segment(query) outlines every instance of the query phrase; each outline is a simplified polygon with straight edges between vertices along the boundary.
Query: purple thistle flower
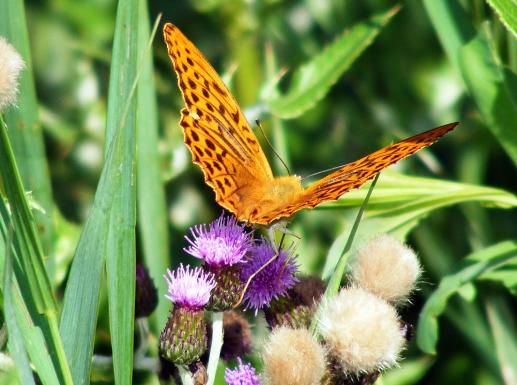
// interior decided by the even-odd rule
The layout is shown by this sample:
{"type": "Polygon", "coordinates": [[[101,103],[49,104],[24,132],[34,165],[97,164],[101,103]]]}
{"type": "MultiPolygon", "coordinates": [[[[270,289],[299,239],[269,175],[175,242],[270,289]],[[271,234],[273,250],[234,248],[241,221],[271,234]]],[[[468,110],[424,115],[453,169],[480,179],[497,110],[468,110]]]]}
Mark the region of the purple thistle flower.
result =
{"type": "MultiPolygon", "coordinates": [[[[294,275],[297,270],[297,265],[294,258],[290,257],[289,252],[281,249],[279,256],[260,271],[251,281],[244,298],[247,308],[254,308],[257,310],[270,303],[271,300],[286,294],[288,289],[292,288],[298,280],[294,275]]],[[[251,249],[245,264],[242,265],[241,274],[241,282],[247,282],[251,275],[261,269],[275,255],[275,251],[271,245],[263,239],[251,249]]]]}
{"type": "Polygon", "coordinates": [[[246,232],[244,226],[239,224],[234,216],[225,216],[224,212],[220,217],[208,225],[204,224],[196,226],[190,228],[192,239],[187,236],[184,237],[191,245],[183,250],[195,257],[204,260],[209,266],[231,266],[242,260],[246,253],[253,244],[251,234],[246,232]]]}
{"type": "Polygon", "coordinates": [[[168,284],[168,294],[165,296],[178,306],[194,309],[199,309],[206,305],[210,298],[210,292],[216,285],[214,280],[212,274],[206,273],[199,267],[192,269],[187,264],[186,268],[182,264],[173,272],[167,269],[167,273],[164,277],[168,284]]]}
{"type": "Polygon", "coordinates": [[[225,371],[225,380],[228,385],[260,385],[260,381],[259,377],[256,373],[255,369],[248,363],[243,363],[241,359],[237,358],[238,363],[239,365],[236,369],[232,370],[228,368],[225,371]]]}

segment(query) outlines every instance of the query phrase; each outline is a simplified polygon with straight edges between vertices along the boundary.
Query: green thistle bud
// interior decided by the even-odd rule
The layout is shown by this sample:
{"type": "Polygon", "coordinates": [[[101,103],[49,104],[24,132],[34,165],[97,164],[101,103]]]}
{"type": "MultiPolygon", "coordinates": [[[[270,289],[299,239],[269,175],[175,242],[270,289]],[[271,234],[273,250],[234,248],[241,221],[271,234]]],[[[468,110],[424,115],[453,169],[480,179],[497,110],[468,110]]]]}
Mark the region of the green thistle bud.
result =
{"type": "Polygon", "coordinates": [[[171,311],[168,321],[160,336],[160,344],[159,349],[162,356],[168,360],[176,364],[190,364],[198,359],[207,350],[207,344],[206,325],[204,317],[204,311],[179,307],[171,311]]]}
{"type": "Polygon", "coordinates": [[[207,310],[219,312],[222,311],[229,310],[239,301],[244,285],[240,278],[240,270],[239,265],[218,267],[208,265],[204,265],[204,270],[213,274],[214,280],[216,283],[216,287],[212,290],[210,299],[206,307],[207,310]]]}

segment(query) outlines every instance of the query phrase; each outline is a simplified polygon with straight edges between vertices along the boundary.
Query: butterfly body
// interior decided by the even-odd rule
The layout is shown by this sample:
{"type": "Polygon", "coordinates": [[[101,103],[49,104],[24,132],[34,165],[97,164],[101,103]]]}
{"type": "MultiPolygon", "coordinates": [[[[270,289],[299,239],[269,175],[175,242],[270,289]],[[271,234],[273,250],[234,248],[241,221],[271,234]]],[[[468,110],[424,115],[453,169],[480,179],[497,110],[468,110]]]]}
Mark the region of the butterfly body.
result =
{"type": "Polygon", "coordinates": [[[392,144],[342,167],[304,189],[298,176],[275,177],[264,153],[257,139],[234,98],[216,72],[192,42],[174,25],[167,23],[163,30],[169,56],[173,64],[185,105],[181,112],[180,124],[183,128],[184,140],[192,155],[193,162],[199,165],[203,172],[205,181],[215,192],[216,200],[220,205],[236,215],[239,220],[252,224],[268,225],[282,218],[288,218],[301,209],[314,207],[323,202],[337,199],[349,190],[359,187],[383,169],[429,145],[456,127],[458,123],[447,124],[392,144]]]}
{"type": "Polygon", "coordinates": [[[300,177],[296,176],[281,176],[272,179],[266,183],[260,184],[255,183],[244,188],[237,193],[240,203],[241,209],[235,213],[239,220],[253,223],[268,224],[261,221],[261,218],[286,206],[300,198],[304,192],[300,177]]]}

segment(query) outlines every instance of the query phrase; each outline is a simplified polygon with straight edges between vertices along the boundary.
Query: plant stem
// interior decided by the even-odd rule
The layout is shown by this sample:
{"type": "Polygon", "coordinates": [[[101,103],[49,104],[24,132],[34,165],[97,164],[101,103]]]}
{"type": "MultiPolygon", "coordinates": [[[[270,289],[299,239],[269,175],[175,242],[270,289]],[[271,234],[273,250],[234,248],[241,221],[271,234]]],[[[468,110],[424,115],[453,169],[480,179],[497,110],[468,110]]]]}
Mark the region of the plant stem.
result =
{"type": "Polygon", "coordinates": [[[222,345],[223,343],[223,312],[212,312],[212,339],[208,364],[207,369],[208,380],[207,385],[213,385],[214,383],[222,345]]]}

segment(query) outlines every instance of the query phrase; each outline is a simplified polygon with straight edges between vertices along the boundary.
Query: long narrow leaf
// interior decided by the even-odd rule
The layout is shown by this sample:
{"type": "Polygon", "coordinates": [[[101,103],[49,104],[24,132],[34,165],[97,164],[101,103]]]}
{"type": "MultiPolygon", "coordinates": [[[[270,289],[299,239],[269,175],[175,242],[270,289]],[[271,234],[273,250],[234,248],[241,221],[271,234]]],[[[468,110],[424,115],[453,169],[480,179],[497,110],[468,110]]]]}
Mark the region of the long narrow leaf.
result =
{"type": "MultiPolygon", "coordinates": [[[[13,279],[12,266],[12,257],[9,252],[10,246],[10,237],[7,235],[5,245],[3,241],[4,237],[0,237],[0,246],[5,252],[4,256],[5,262],[3,281],[3,301],[5,321],[7,326],[8,340],[8,349],[15,362],[18,379],[21,383],[31,385],[35,384],[31,369],[27,352],[24,346],[22,334],[16,320],[14,307],[12,299],[12,284],[13,279]]],[[[2,231],[3,234],[8,233],[7,231],[2,231]]],[[[0,201],[0,205],[3,205],[3,201],[0,201]]],[[[1,230],[8,230],[4,228],[1,230]]]]}
{"type": "Polygon", "coordinates": [[[40,240],[36,228],[34,218],[28,204],[5,124],[0,115],[0,184],[4,187],[7,200],[9,204],[10,214],[2,209],[0,214],[3,224],[12,223],[14,233],[13,242],[13,248],[16,252],[15,273],[25,303],[29,309],[30,316],[36,325],[35,330],[43,335],[50,350],[54,367],[63,383],[71,384],[71,375],[65,355],[63,345],[57,330],[57,310],[50,283],[43,261],[43,253],[40,240]]]}
{"type": "MultiPolygon", "coordinates": [[[[9,136],[17,159],[18,165],[26,191],[31,191],[34,198],[43,208],[46,213],[35,213],[35,217],[45,253],[49,253],[53,235],[52,212],[53,206],[50,180],[43,142],[42,130],[38,120],[38,112],[32,69],[32,65],[24,5],[22,0],[0,1],[0,36],[5,36],[16,48],[26,63],[26,68],[21,75],[17,108],[9,108],[5,114],[5,119],[9,129],[9,136]]],[[[48,259],[47,266],[53,263],[53,259],[48,259]]]]}
{"type": "MultiPolygon", "coordinates": [[[[159,293],[166,293],[167,287],[163,275],[169,265],[169,244],[167,222],[168,221],[164,187],[161,176],[158,153],[158,125],[156,95],[154,81],[152,57],[149,51],[144,58],[144,65],[138,86],[137,125],[138,154],[137,167],[138,223],[142,241],[144,259],[159,293]]],[[[143,52],[149,41],[149,20],[146,1],[140,1],[139,22],[139,52],[143,52]]],[[[158,306],[152,319],[154,331],[158,332],[166,322],[170,304],[163,295],[158,295],[158,306]]]]}
{"type": "Polygon", "coordinates": [[[374,40],[383,28],[399,10],[398,6],[384,12],[373,16],[366,21],[353,26],[318,55],[301,67],[294,73],[290,89],[285,95],[274,97],[267,101],[272,113],[283,118],[295,118],[313,106],[324,97],[339,78],[374,40]]]}
{"type": "Polygon", "coordinates": [[[425,0],[424,3],[427,11],[452,64],[463,79],[469,91],[476,102],[489,128],[512,159],[517,165],[517,135],[515,135],[515,121],[517,121],[517,101],[511,85],[515,83],[515,75],[503,68],[489,45],[485,31],[476,33],[468,15],[459,2],[446,0],[425,0]]]}
{"type": "Polygon", "coordinates": [[[488,4],[495,10],[503,24],[516,38],[517,36],[517,1],[513,0],[487,0],[488,4]]]}
{"type": "Polygon", "coordinates": [[[438,337],[438,326],[437,319],[444,310],[449,298],[456,293],[465,284],[469,283],[485,272],[495,269],[516,259],[517,257],[517,242],[511,241],[507,241],[496,244],[472,254],[466,259],[463,267],[457,272],[442,279],[438,288],[428,299],[420,315],[418,324],[417,343],[421,350],[430,353],[435,353],[435,347],[438,337]]]}
{"type": "Polygon", "coordinates": [[[501,375],[506,385],[511,385],[517,382],[517,351],[517,337],[514,313],[511,309],[511,305],[507,303],[500,297],[494,295],[489,297],[486,302],[487,313],[494,339],[498,359],[500,366],[501,375]]]}
{"type": "Polygon", "coordinates": [[[132,384],[134,323],[135,273],[136,172],[136,98],[131,98],[137,74],[138,52],[138,0],[119,0],[111,66],[106,135],[106,146],[110,143],[115,132],[120,131],[123,138],[122,161],[119,165],[120,183],[115,192],[110,213],[110,224],[108,233],[106,262],[109,303],[109,316],[115,380],[116,384],[132,384]]]}

